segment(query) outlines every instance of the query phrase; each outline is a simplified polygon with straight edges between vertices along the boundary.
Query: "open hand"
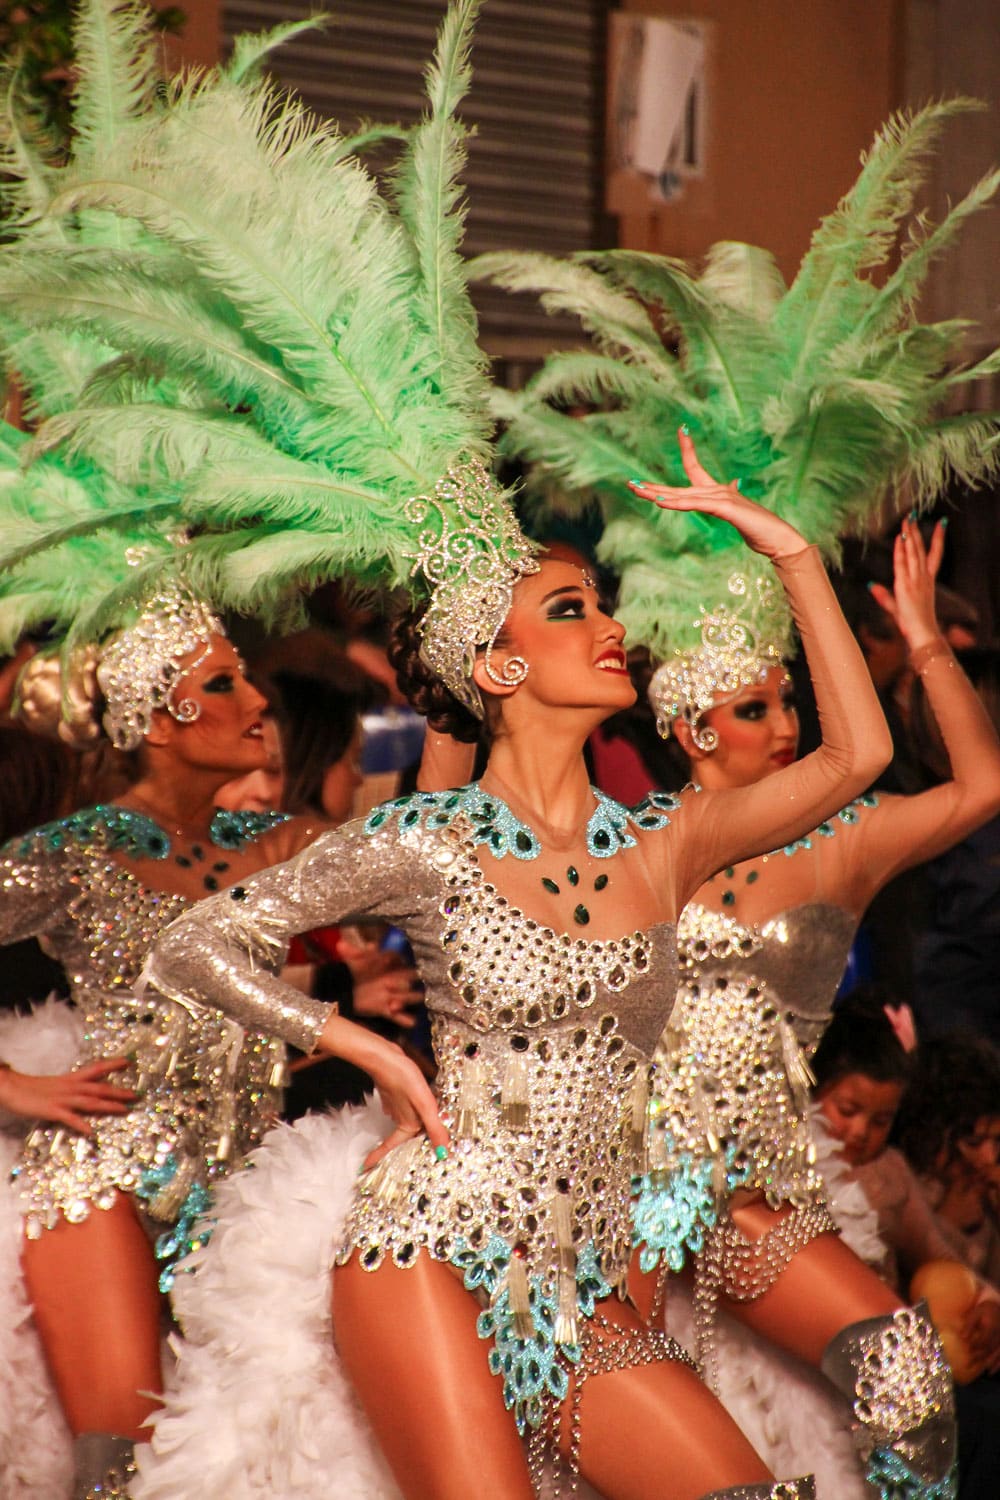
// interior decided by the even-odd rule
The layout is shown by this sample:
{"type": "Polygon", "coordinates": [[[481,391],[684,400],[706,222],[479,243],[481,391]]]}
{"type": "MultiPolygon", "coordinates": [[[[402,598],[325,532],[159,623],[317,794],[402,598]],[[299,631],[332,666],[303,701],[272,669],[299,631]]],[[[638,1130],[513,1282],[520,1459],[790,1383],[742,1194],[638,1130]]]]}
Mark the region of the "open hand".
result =
{"type": "Polygon", "coordinates": [[[131,1089],[119,1087],[106,1082],[108,1076],[129,1066],[127,1058],[99,1060],[71,1072],[58,1075],[39,1075],[25,1074],[9,1068],[0,1069],[0,1108],[27,1119],[43,1120],[67,1126],[88,1137],[93,1133],[88,1115],[122,1115],[135,1104],[139,1096],[131,1089]]]}
{"type": "Polygon", "coordinates": [[[732,524],[751,549],[774,560],[802,551],[807,543],[798,531],[765,507],[747,499],[740,493],[737,480],[726,483],[717,480],[700,465],[691,436],[682,428],[678,434],[683,467],[690,482],[689,486],[668,486],[630,480],[629,487],[638,495],[664,509],[679,511],[695,511],[720,518],[732,524]]]}
{"type": "Polygon", "coordinates": [[[368,1073],[373,1080],[383,1110],[395,1123],[395,1130],[365,1158],[364,1170],[369,1170],[394,1148],[425,1132],[433,1148],[447,1150],[450,1135],[440,1116],[434,1094],[419,1068],[399,1046],[382,1038],[363,1026],[334,1014],[327,1020],[317,1040],[317,1050],[341,1057],[368,1073]]]}
{"type": "Polygon", "coordinates": [[[987,1298],[981,1298],[970,1311],[963,1330],[972,1358],[986,1370],[995,1373],[1000,1369],[1000,1303],[987,1298]]]}
{"type": "Polygon", "coordinates": [[[390,970],[381,976],[355,983],[353,993],[353,1008],[356,1015],[380,1016],[408,1029],[417,1024],[408,1009],[420,1003],[423,993],[422,983],[416,970],[408,966],[401,966],[390,970]]]}
{"type": "Polygon", "coordinates": [[[906,517],[894,542],[893,559],[893,591],[880,584],[872,584],[869,590],[876,601],[895,622],[912,652],[938,638],[941,633],[935,610],[935,581],[944,553],[945,525],[941,521],[935,526],[929,547],[925,546],[919,526],[913,517],[906,517]]]}

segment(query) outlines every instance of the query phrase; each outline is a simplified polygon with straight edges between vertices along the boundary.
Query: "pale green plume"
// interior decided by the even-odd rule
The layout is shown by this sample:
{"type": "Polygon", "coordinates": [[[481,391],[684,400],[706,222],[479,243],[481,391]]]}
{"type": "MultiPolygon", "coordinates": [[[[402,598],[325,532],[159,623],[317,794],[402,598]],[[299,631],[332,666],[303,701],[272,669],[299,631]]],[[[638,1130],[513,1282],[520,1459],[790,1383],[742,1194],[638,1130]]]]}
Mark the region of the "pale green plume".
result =
{"type": "MultiPolygon", "coordinates": [[[[998,190],[1000,173],[989,174],[933,228],[913,206],[939,131],[951,116],[975,106],[961,100],[894,117],[880,132],[851,191],[818,229],[792,286],[786,289],[771,255],[761,248],[727,243],[713,247],[700,274],[678,261],[639,252],[609,251],[562,262],[521,255],[482,257],[472,272],[517,290],[534,289],[547,307],[576,311],[593,348],[554,355],[522,394],[497,393],[495,411],[508,425],[503,447],[532,463],[535,483],[556,493],[598,497],[607,522],[599,553],[622,574],[622,614],[632,634],[659,654],[698,643],[693,619],[729,599],[730,574],[761,571],[728,526],[689,515],[656,511],[630,494],[629,477],[684,485],[675,431],[686,422],[705,468],[725,480],[741,477],[745,491],[790,521],[835,560],[842,533],[865,528],[896,487],[906,486],[907,503],[929,504],[954,477],[974,485],[1000,469],[1000,440],[995,415],[943,416],[958,389],[1000,367],[1000,352],[966,368],[959,362],[968,325],[959,320],[918,324],[914,308],[931,263],[998,190]],[[582,417],[554,409],[552,403],[586,408],[582,417]],[[892,267],[880,285],[872,273],[892,267]]],[[[791,629],[787,616],[771,616],[766,626],[780,640],[791,629]]]]}
{"type": "MultiPolygon", "coordinates": [[[[347,138],[258,74],[265,43],[247,43],[231,66],[189,75],[62,171],[49,214],[65,225],[114,218],[131,240],[13,247],[0,255],[0,294],[16,318],[33,330],[84,329],[112,355],[86,382],[72,410],[60,409],[31,445],[35,455],[95,465],[148,502],[143,525],[161,500],[172,521],[192,528],[183,559],[189,581],[217,606],[281,614],[291,592],[330,576],[347,575],[364,584],[408,584],[421,534],[406,500],[431,493],[450,468],[490,456],[489,386],[459,252],[464,135],[454,114],[469,85],[468,47],[479,0],[456,0],[447,13],[428,80],[428,113],[405,140],[389,193],[383,194],[356,154],[370,141],[401,135],[395,127],[370,126],[347,138]]],[[[106,609],[88,614],[91,627],[110,624],[130,584],[117,581],[106,609]]],[[[161,560],[154,556],[143,576],[147,583],[161,560]]]]}

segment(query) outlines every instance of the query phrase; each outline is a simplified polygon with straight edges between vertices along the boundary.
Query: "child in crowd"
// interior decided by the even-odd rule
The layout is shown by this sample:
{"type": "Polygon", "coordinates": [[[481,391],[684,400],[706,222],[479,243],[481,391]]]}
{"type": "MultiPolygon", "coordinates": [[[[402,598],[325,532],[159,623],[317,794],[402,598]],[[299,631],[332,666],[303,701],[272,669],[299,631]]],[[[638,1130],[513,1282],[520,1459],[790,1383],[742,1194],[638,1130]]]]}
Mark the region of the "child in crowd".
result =
{"type": "Polygon", "coordinates": [[[813,1059],[816,1103],[823,1127],[840,1144],[843,1157],[877,1215],[886,1257],[877,1269],[903,1293],[921,1267],[933,1262],[958,1262],[975,1272],[977,1288],[952,1348],[956,1371],[965,1382],[957,1387],[960,1500],[984,1500],[994,1496],[1000,1453],[1000,1291],[989,1275],[996,1265],[983,1248],[996,1249],[997,1142],[1000,1135],[1000,1054],[987,1042],[956,1036],[919,1050],[909,1008],[885,1005],[876,985],[859,987],[839,1005],[813,1059]],[[902,1149],[888,1143],[893,1130],[902,1149]]]}

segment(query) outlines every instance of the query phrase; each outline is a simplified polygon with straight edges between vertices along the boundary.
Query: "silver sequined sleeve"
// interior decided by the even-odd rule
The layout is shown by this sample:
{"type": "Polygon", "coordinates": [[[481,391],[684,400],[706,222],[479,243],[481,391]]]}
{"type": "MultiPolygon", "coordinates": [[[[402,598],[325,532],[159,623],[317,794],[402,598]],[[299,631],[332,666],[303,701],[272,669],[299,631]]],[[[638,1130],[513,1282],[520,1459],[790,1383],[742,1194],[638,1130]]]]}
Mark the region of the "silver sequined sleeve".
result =
{"type": "Polygon", "coordinates": [[[395,860],[382,860],[359,822],[322,836],[301,854],[197,905],[168,928],[154,947],[144,977],[166,996],[222,1009],[245,1028],[281,1038],[304,1051],[311,1051],[330,1013],[329,1004],[308,998],[276,977],[293,935],[364,916],[380,916],[392,921],[405,920],[407,904],[399,869],[400,849],[395,860]]]}
{"type": "Polygon", "coordinates": [[[41,853],[25,854],[17,851],[16,845],[7,844],[0,859],[0,887],[2,891],[0,902],[0,945],[6,945],[46,932],[59,923],[59,915],[69,899],[65,862],[56,855],[41,853]]]}

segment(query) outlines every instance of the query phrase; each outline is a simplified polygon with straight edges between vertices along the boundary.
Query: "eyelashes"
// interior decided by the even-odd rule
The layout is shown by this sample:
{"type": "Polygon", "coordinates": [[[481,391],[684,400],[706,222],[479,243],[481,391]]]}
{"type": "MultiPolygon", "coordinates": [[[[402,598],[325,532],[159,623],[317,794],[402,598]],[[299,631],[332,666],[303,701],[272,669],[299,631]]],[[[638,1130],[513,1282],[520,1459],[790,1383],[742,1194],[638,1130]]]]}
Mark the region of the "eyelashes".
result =
{"type": "Polygon", "coordinates": [[[219,695],[233,692],[235,687],[235,677],[230,673],[219,673],[202,683],[202,692],[219,695]]]}

